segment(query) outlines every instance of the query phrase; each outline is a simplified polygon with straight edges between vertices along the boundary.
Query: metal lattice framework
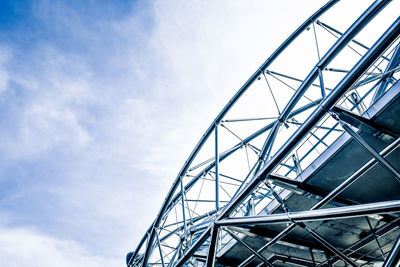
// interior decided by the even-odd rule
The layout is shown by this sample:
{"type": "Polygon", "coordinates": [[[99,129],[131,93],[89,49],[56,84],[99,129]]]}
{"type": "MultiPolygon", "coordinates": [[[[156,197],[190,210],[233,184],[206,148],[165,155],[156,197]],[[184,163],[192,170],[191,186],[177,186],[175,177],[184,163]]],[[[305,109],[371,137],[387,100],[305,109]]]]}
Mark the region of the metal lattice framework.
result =
{"type": "Polygon", "coordinates": [[[156,218],[139,243],[136,249],[127,256],[127,266],[213,266],[218,263],[216,259],[231,248],[233,244],[239,244],[251,255],[236,265],[244,266],[258,263],[273,266],[274,260],[297,261],[297,265],[314,266],[340,262],[353,266],[386,261],[384,266],[392,266],[398,258],[399,243],[395,244],[395,239],[391,241],[392,253],[385,252],[376,237],[381,230],[376,227],[374,234],[382,255],[382,259],[357,258],[351,249],[339,249],[324,238],[308,222],[313,222],[363,217],[372,216],[385,214],[397,222],[400,209],[400,191],[396,191],[397,199],[362,203],[343,198],[341,194],[374,166],[378,165],[391,175],[396,183],[400,183],[400,173],[387,156],[399,146],[400,140],[397,130],[386,127],[369,119],[365,115],[390,88],[396,85],[400,68],[400,49],[398,38],[400,34],[399,1],[376,0],[365,10],[349,10],[345,3],[331,0],[305,21],[257,70],[237,92],[210,125],[180,170],[167,195],[156,218]],[[340,183],[327,192],[317,186],[305,183],[301,178],[305,171],[344,135],[348,135],[371,157],[347,177],[341,177],[340,183]],[[328,255],[325,261],[316,262],[310,247],[313,265],[303,259],[275,254],[267,258],[265,253],[296,228],[304,229],[312,240],[328,255]],[[274,236],[270,236],[261,247],[255,248],[245,241],[248,230],[260,225],[266,227],[271,224],[280,224],[286,226],[274,236]],[[373,129],[386,139],[387,145],[378,151],[360,132],[361,127],[373,129]],[[296,193],[316,198],[313,205],[299,209],[288,204],[287,200],[296,193]]]}

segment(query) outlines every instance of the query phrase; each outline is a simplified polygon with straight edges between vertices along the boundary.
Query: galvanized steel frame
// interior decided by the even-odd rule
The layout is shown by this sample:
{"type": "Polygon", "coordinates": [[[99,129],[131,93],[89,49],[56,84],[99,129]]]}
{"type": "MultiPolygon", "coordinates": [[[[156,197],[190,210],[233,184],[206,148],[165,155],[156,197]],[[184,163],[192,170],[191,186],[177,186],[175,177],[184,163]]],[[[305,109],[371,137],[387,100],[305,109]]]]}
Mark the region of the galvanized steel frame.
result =
{"type": "MultiPolygon", "coordinates": [[[[239,265],[244,266],[257,257],[261,258],[266,264],[270,263],[260,254],[266,249],[287,234],[298,225],[302,226],[303,220],[330,219],[336,219],[345,216],[364,216],[370,214],[400,212],[400,201],[381,203],[376,203],[332,209],[317,210],[333,199],[361,176],[365,171],[378,162],[388,169],[399,180],[400,174],[383,158],[400,144],[400,139],[397,139],[379,153],[368,146],[362,138],[335,114],[339,112],[334,104],[351,88],[357,85],[358,80],[400,35],[400,17],[392,25],[366,53],[329,94],[325,95],[322,72],[341,50],[350,43],[354,37],[391,1],[385,0],[377,0],[359,17],[318,62],[294,94],[277,119],[243,140],[230,150],[220,153],[218,146],[218,128],[225,115],[235,103],[256,80],[267,72],[269,66],[296,38],[301,33],[316,21],[324,13],[339,1],[331,0],[301,25],[260,67],[239,90],[218,115],[204,134],[179,172],[155,220],[141,240],[138,246],[128,261],[128,265],[138,264],[146,267],[154,246],[160,247],[160,242],[165,236],[160,238],[156,232],[159,227],[164,215],[176,203],[180,200],[184,206],[184,192],[188,191],[200,178],[199,174],[184,186],[181,180],[189,169],[194,159],[214,130],[215,136],[215,159],[205,163],[209,163],[204,170],[209,171],[215,167],[216,193],[215,199],[216,210],[193,220],[200,220],[207,216],[213,215],[214,219],[210,221],[201,229],[205,229],[194,243],[184,251],[174,266],[182,266],[205,241],[210,238],[207,260],[207,266],[214,266],[219,231],[224,229],[219,227],[231,225],[254,225],[260,223],[265,224],[275,221],[291,223],[287,228],[257,251],[253,251],[253,255],[239,265]],[[272,171],[290,154],[292,150],[317,124],[327,113],[339,120],[345,130],[371,153],[373,158],[328,194],[308,211],[282,215],[273,215],[262,217],[229,218],[230,214],[249,197],[257,186],[261,183],[270,180],[274,180],[272,171]],[[260,152],[260,160],[254,167],[256,174],[247,185],[243,184],[225,207],[221,207],[219,202],[218,183],[219,178],[218,164],[244,145],[268,130],[269,134],[260,152]],[[310,108],[316,108],[308,118],[278,151],[269,159],[269,152],[280,126],[290,118],[310,108]],[[322,98],[295,110],[294,108],[304,94],[317,78],[319,78],[322,98]],[[139,250],[147,243],[144,254],[137,260],[139,250]],[[182,191],[176,195],[175,192],[180,185],[182,191]]],[[[388,81],[393,73],[393,68],[399,65],[399,45],[391,58],[373,99],[376,101],[383,93],[388,85],[388,81]]],[[[307,229],[318,241],[328,247],[332,246],[311,229],[307,229]]],[[[333,252],[351,265],[358,266],[352,260],[333,248],[333,252]]],[[[186,220],[184,216],[183,227],[186,236],[186,220]]],[[[233,233],[225,229],[232,237],[237,238],[233,233]]],[[[177,249],[173,257],[179,254],[177,249]]],[[[181,207],[184,213],[185,207],[181,207]]]]}

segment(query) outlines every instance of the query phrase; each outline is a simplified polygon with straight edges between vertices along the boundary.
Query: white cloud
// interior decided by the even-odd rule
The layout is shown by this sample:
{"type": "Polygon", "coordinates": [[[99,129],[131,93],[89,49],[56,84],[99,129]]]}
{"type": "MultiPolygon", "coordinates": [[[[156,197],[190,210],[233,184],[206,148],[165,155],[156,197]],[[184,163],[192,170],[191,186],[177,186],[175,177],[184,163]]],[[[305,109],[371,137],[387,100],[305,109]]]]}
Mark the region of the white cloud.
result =
{"type": "Polygon", "coordinates": [[[11,50],[7,47],[3,46],[0,46],[0,94],[4,92],[6,89],[8,85],[9,79],[9,74],[5,66],[5,64],[9,61],[12,54],[11,50]]]}
{"type": "MultiPolygon", "coordinates": [[[[2,131],[6,138],[2,139],[1,144],[2,150],[15,160],[22,158],[31,159],[61,148],[81,147],[87,145],[90,140],[89,134],[79,120],[81,116],[78,108],[82,105],[87,105],[89,101],[87,101],[90,88],[88,84],[87,75],[82,69],[81,64],[75,59],[67,58],[53,48],[46,48],[36,52],[35,57],[28,63],[30,67],[27,71],[22,68],[18,67],[9,71],[8,78],[14,83],[14,88],[8,88],[8,95],[3,96],[5,102],[17,100],[23,104],[12,112],[15,117],[12,121],[15,131],[2,131]]],[[[16,103],[6,103],[12,105],[16,103]]]]}
{"type": "Polygon", "coordinates": [[[51,266],[65,267],[69,266],[80,267],[118,266],[123,264],[123,260],[103,257],[101,254],[92,254],[79,244],[72,240],[64,240],[55,238],[30,229],[22,228],[7,228],[3,226],[0,229],[0,256],[3,266],[13,267],[26,266],[36,267],[51,266]]]}

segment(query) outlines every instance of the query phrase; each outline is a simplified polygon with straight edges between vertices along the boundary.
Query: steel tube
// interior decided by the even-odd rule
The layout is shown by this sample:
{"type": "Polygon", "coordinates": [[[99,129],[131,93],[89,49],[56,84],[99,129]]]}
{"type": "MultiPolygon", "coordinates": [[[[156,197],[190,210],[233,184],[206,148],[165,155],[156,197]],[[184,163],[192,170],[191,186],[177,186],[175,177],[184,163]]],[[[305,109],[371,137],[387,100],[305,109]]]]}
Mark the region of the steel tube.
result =
{"type": "Polygon", "coordinates": [[[303,95],[318,75],[318,71],[325,68],[345,46],[363,29],[366,24],[382,10],[390,1],[386,0],[379,0],[381,1],[376,1],[358,18],[338,40],[328,51],[313,69],[304,81],[297,90],[285,108],[280,116],[279,120],[282,121],[286,120],[287,116],[303,95]]]}
{"type": "Polygon", "coordinates": [[[385,262],[383,265],[383,267],[393,267],[398,266],[397,264],[399,263],[400,259],[400,237],[398,237],[398,238],[390,253],[385,262]]]}
{"type": "MultiPolygon", "coordinates": [[[[275,122],[272,122],[257,131],[243,140],[245,142],[243,143],[248,143],[259,136],[263,133],[269,130],[274,126],[275,122]]],[[[292,112],[289,117],[293,117],[311,108],[312,108],[321,103],[322,99],[318,99],[318,100],[303,106],[292,112]]],[[[233,147],[225,153],[220,155],[219,162],[223,161],[225,159],[235,152],[236,151],[241,148],[242,144],[242,142],[240,142],[233,147]]],[[[201,176],[203,174],[199,174],[190,181],[185,185],[185,191],[188,191],[197,181],[201,176]]],[[[176,194],[175,196],[168,207],[169,208],[180,199],[180,194],[176,194]]],[[[203,171],[203,172],[207,172],[214,168],[215,162],[213,162],[207,166],[203,171]]]]}
{"type": "MultiPolygon", "coordinates": [[[[293,229],[294,229],[296,225],[295,224],[291,224],[272,239],[266,244],[264,246],[257,250],[258,253],[260,253],[268,247],[278,241],[293,229]]],[[[244,261],[240,264],[239,263],[238,267],[242,267],[245,266],[253,260],[255,256],[253,255],[252,255],[249,257],[244,261]]]]}
{"type": "MultiPolygon", "coordinates": [[[[174,183],[156,219],[152,228],[148,242],[149,245],[147,246],[144,258],[144,264],[146,264],[148,258],[151,251],[154,239],[154,227],[158,227],[161,220],[163,214],[170,202],[172,195],[176,188],[175,183],[174,183]]],[[[214,126],[209,128],[211,130],[206,132],[202,139],[203,141],[199,142],[194,151],[189,158],[182,169],[182,171],[179,176],[185,173],[188,167],[192,161],[194,157],[200,149],[204,142],[208,137],[212,129],[214,126]]],[[[227,207],[225,215],[232,211],[238,205],[237,203],[244,199],[252,189],[248,190],[249,186],[237,198],[232,201],[233,204],[227,207]]],[[[220,120],[227,111],[240,96],[247,88],[253,81],[256,77],[253,76],[248,80],[252,82],[241,92],[242,93],[238,92],[233,99],[237,96],[236,100],[234,101],[231,100],[228,104],[216,119],[216,121],[220,120]]],[[[255,180],[261,180],[268,174],[270,166],[267,166],[264,170],[262,174],[255,180]]],[[[381,9],[387,1],[378,1],[377,6],[381,5],[381,9]]],[[[293,108],[289,105],[286,113],[291,112],[289,111],[293,108]]],[[[370,18],[366,18],[366,22],[374,16],[372,11],[370,18]]],[[[293,106],[297,103],[296,99],[292,102],[293,106]]],[[[304,132],[308,131],[305,126],[302,130],[304,132]]],[[[281,149],[281,155],[285,156],[286,155],[281,149]]],[[[283,151],[288,148],[290,146],[284,146],[283,151]]],[[[317,115],[312,119],[319,119],[317,115]]],[[[329,98],[328,96],[327,100],[333,99],[335,97],[329,98]]],[[[250,183],[250,185],[259,184],[257,183],[250,183]]],[[[330,105],[327,105],[322,107],[325,108],[330,105]]],[[[274,163],[274,159],[270,161],[274,163]]],[[[329,101],[324,101],[324,102],[329,103],[329,101]]],[[[347,34],[345,32],[344,36],[347,34]]],[[[301,96],[298,96],[299,99],[301,96]]],[[[296,94],[298,95],[302,93],[296,94]]],[[[286,114],[282,118],[286,116],[286,114]]]]}
{"type": "MultiPolygon", "coordinates": [[[[257,131],[243,140],[245,144],[248,143],[259,136],[263,133],[269,130],[274,126],[275,122],[272,122],[257,131]]],[[[304,106],[299,108],[291,113],[289,117],[293,117],[309,109],[314,107],[320,103],[323,99],[319,99],[315,101],[304,106]]],[[[242,147],[242,141],[234,146],[229,150],[220,155],[219,162],[222,161],[242,147]]],[[[184,190],[187,191],[199,180],[202,174],[200,173],[185,185],[184,190]]],[[[172,200],[168,206],[170,208],[181,198],[179,193],[174,196],[172,200]]],[[[203,171],[205,173],[211,170],[215,165],[215,158],[212,163],[207,166],[203,171]]],[[[151,231],[150,227],[148,231],[151,231]]]]}
{"type": "Polygon", "coordinates": [[[185,216],[184,195],[183,185],[182,176],[180,180],[181,189],[181,193],[182,209],[183,222],[184,230],[184,234],[186,240],[187,234],[186,218],[185,216]]]}
{"type": "MultiPolygon", "coordinates": [[[[199,216],[194,218],[191,220],[192,226],[190,230],[191,233],[193,233],[197,231],[196,226],[198,225],[194,225],[194,223],[208,216],[211,216],[216,213],[216,210],[210,212],[199,216]]],[[[161,237],[160,240],[162,242],[164,241],[174,234],[183,229],[183,225],[182,225],[171,231],[167,234],[161,237]]],[[[179,224],[183,222],[184,221],[181,221],[176,224],[179,224]]],[[[168,227],[172,225],[167,225],[169,226],[165,226],[163,227],[168,227]]]]}
{"type": "Polygon", "coordinates": [[[335,254],[347,263],[354,267],[358,267],[359,265],[357,264],[341,252],[323,238],[313,230],[306,227],[305,229],[307,230],[310,235],[322,245],[335,254]]]}
{"type": "Polygon", "coordinates": [[[220,209],[219,208],[219,175],[218,168],[219,162],[218,143],[218,125],[216,125],[214,130],[215,132],[215,191],[216,189],[215,194],[216,210],[220,209]]]}
{"type": "Polygon", "coordinates": [[[387,161],[374,149],[357,133],[346,124],[341,122],[342,127],[366,150],[387,170],[390,173],[400,182],[400,173],[387,161]]]}
{"type": "Polygon", "coordinates": [[[156,231],[156,237],[157,245],[159,250],[160,258],[162,266],[163,267],[165,267],[163,256],[162,252],[161,245],[158,234],[156,231]]]}
{"type": "Polygon", "coordinates": [[[325,93],[325,88],[324,84],[323,75],[321,69],[318,69],[318,73],[320,85],[321,93],[322,98],[325,98],[326,94],[325,93]]]}
{"type": "Polygon", "coordinates": [[[219,232],[218,226],[214,225],[212,227],[211,238],[210,242],[209,247],[207,258],[206,266],[209,267],[214,267],[216,258],[216,254],[218,237],[218,230],[219,232]]]}
{"type": "MultiPolygon", "coordinates": [[[[323,116],[327,110],[333,107],[336,102],[358,79],[369,67],[385,50],[398,36],[400,32],[400,19],[397,19],[382,36],[361,59],[335,88],[325,99],[307,120],[266,165],[258,176],[251,182],[248,185],[226,208],[219,218],[225,217],[241,203],[263,179],[268,176],[279,162],[284,159],[293,148],[323,116]]],[[[334,195],[332,192],[322,201],[313,207],[317,208],[325,204],[330,197],[334,195]]],[[[362,17],[369,17],[367,20],[371,19],[383,6],[378,10],[373,11],[374,14],[368,14],[371,10],[363,14],[362,17]]],[[[295,227],[291,225],[283,231],[288,232],[295,227]]],[[[249,262],[248,260],[253,257],[249,257],[245,262],[249,262]]],[[[264,249],[265,245],[261,248],[264,249]]]]}
{"type": "MultiPolygon", "coordinates": [[[[344,181],[333,190],[325,197],[311,208],[310,210],[314,210],[320,208],[336,197],[347,188],[352,184],[364,173],[372,167],[376,163],[376,159],[373,158],[365,164],[357,171],[352,175],[344,181]]],[[[279,240],[283,237],[293,229],[295,228],[296,224],[291,224],[286,228],[274,238],[267,243],[258,250],[259,253],[264,250],[279,240]]],[[[382,150],[380,154],[384,156],[388,154],[394,150],[400,143],[400,137],[393,142],[387,146],[384,150],[382,150]]],[[[240,267],[244,266],[253,260],[254,256],[251,256],[239,265],[240,267]]]]}
{"type": "Polygon", "coordinates": [[[167,267],[172,267],[173,265],[173,263],[176,257],[179,253],[180,248],[181,250],[182,243],[180,243],[176,249],[167,267]]]}
{"type": "Polygon", "coordinates": [[[301,222],[324,220],[342,219],[377,214],[385,214],[395,212],[400,212],[400,200],[392,200],[394,201],[389,201],[366,204],[348,206],[333,208],[308,211],[274,214],[263,216],[252,216],[226,219],[215,221],[215,224],[221,226],[257,225],[276,224],[276,223],[301,222]]]}
{"type": "MultiPolygon", "coordinates": [[[[385,50],[398,36],[400,32],[400,19],[397,19],[393,24],[373,46],[360,60],[352,69],[339,83],[336,87],[323,101],[304,123],[281,148],[274,156],[263,168],[260,172],[235,199],[232,200],[220,215],[219,219],[228,216],[252,191],[257,185],[269,175],[272,171],[289,153],[295,146],[314,126],[325,114],[340,98],[359,78],[369,67],[385,50]]],[[[379,9],[376,8],[376,2],[357,21],[360,28],[375,15],[383,6],[379,5],[379,9]],[[363,23],[360,23],[360,19],[363,23]]]]}
{"type": "Polygon", "coordinates": [[[267,265],[271,267],[273,267],[273,266],[267,259],[252,248],[246,243],[239,238],[233,233],[228,229],[224,229],[228,234],[238,242],[244,246],[256,256],[260,259],[267,265]]]}
{"type": "Polygon", "coordinates": [[[312,259],[310,260],[296,257],[289,255],[291,256],[282,255],[274,253],[269,258],[269,260],[273,263],[277,261],[281,261],[283,263],[288,263],[293,264],[299,266],[314,267],[316,266],[314,261],[312,259]]]}
{"type": "MultiPolygon", "coordinates": [[[[336,33],[336,34],[343,35],[343,33],[332,27],[318,20],[315,22],[322,27],[332,31],[336,33]]],[[[367,50],[370,48],[367,46],[355,40],[352,40],[352,42],[367,50]]],[[[385,60],[389,60],[386,57],[382,56],[385,60]]],[[[329,70],[335,71],[335,69],[331,69],[331,67],[329,70]]]]}
{"type": "Polygon", "coordinates": [[[381,96],[385,91],[388,85],[389,80],[392,76],[393,74],[394,73],[389,71],[399,65],[400,59],[400,45],[397,45],[397,46],[385,70],[385,73],[389,72],[389,73],[385,75],[381,78],[382,82],[378,89],[376,90],[372,100],[372,102],[376,102],[381,96]]]}
{"type": "MultiPolygon", "coordinates": [[[[353,254],[362,248],[366,246],[371,242],[372,242],[374,238],[372,233],[370,233],[370,234],[348,247],[342,252],[349,256],[353,254]]],[[[375,231],[376,235],[380,237],[383,236],[396,228],[400,218],[398,218],[393,220],[379,228],[375,231]]],[[[328,261],[332,263],[333,264],[338,260],[337,257],[331,257],[330,259],[326,260],[318,265],[319,266],[324,266],[328,261]]]]}
{"type": "Polygon", "coordinates": [[[382,132],[382,133],[390,136],[391,137],[395,138],[399,137],[399,134],[394,131],[393,131],[366,118],[362,116],[361,116],[337,106],[336,106],[331,110],[334,112],[338,115],[339,119],[346,123],[359,129],[361,129],[361,127],[365,126],[376,131],[382,132]]]}
{"type": "Polygon", "coordinates": [[[128,261],[127,264],[128,267],[133,263],[133,261],[139,252],[141,248],[147,239],[148,237],[148,235],[152,229],[152,226],[154,225],[151,225],[143,236],[135,250],[132,254],[132,255],[128,261]]]}
{"type": "Polygon", "coordinates": [[[275,122],[265,141],[260,154],[259,159],[259,163],[258,163],[254,173],[257,174],[258,172],[261,168],[263,163],[268,160],[269,155],[274,142],[274,141],[279,129],[280,123],[279,121],[275,121],[275,122]]]}
{"type": "MultiPolygon", "coordinates": [[[[151,228],[148,244],[145,251],[143,265],[145,266],[151,253],[154,237],[154,228],[159,226],[161,219],[169,204],[178,185],[180,177],[184,175],[192,162],[213,130],[216,124],[218,124],[234,104],[258,77],[301,33],[321,15],[340,0],[331,0],[310,17],[276,49],[273,53],[260,67],[245,83],[238,91],[217,116],[214,121],[209,127],[199,141],[182,167],[169,191],[151,228]]],[[[136,256],[140,248],[137,248],[132,259],[136,256]]]]}
{"type": "Polygon", "coordinates": [[[210,225],[203,233],[199,238],[184,254],[177,262],[175,266],[178,267],[183,265],[191,256],[206,240],[209,236],[211,232],[212,228],[210,225]]]}
{"type": "MultiPolygon", "coordinates": [[[[272,181],[272,183],[280,187],[291,191],[294,193],[307,196],[307,197],[311,196],[316,199],[320,200],[329,194],[329,192],[319,187],[293,179],[288,178],[280,175],[274,174],[269,174],[268,179],[272,181]]],[[[352,205],[361,204],[361,203],[342,197],[338,196],[335,200],[339,203],[347,205],[352,205]]]]}

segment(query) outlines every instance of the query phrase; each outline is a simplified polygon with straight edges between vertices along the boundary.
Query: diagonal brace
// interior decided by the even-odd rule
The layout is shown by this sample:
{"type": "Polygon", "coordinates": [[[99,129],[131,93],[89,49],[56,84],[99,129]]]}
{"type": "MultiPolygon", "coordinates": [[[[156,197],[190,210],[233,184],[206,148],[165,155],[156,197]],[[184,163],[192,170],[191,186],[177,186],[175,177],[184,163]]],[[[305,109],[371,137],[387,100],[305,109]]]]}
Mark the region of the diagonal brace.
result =
{"type": "Polygon", "coordinates": [[[400,173],[385,159],[373,148],[356,132],[350,127],[339,119],[339,121],[346,132],[347,132],[364,148],[385,168],[388,171],[400,182],[400,173]]]}
{"type": "Polygon", "coordinates": [[[268,266],[273,267],[273,265],[263,256],[255,250],[249,246],[249,245],[239,238],[232,232],[228,229],[225,228],[224,230],[233,238],[238,242],[244,246],[255,255],[259,258],[268,266]]]}
{"type": "Polygon", "coordinates": [[[347,263],[354,267],[358,267],[359,265],[357,264],[348,257],[341,252],[336,248],[328,242],[317,233],[313,230],[309,228],[303,224],[299,224],[299,226],[300,226],[306,230],[311,236],[323,246],[335,254],[347,263]]]}
{"type": "Polygon", "coordinates": [[[333,113],[334,112],[338,115],[339,119],[359,129],[366,128],[367,128],[378,131],[382,133],[391,137],[396,138],[400,135],[396,133],[387,128],[376,123],[364,117],[358,115],[350,111],[344,109],[338,106],[334,106],[332,109],[333,113]]]}

